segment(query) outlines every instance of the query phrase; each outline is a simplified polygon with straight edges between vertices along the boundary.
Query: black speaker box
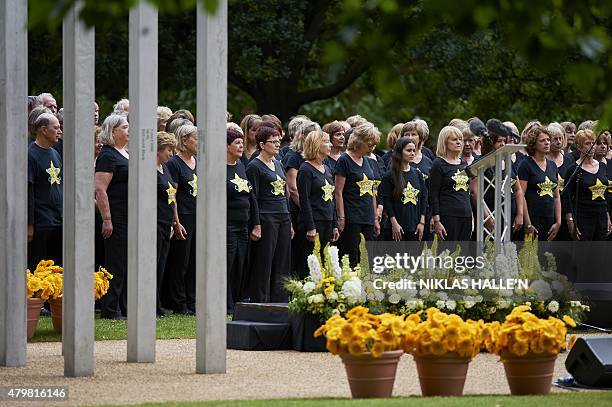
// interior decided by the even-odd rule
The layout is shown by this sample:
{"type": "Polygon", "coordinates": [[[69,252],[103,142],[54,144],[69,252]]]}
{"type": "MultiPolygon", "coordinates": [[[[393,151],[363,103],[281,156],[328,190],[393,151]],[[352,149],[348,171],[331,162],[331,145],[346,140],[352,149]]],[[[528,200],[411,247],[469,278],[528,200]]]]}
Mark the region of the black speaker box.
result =
{"type": "Polygon", "coordinates": [[[582,337],[578,338],[568,355],[565,364],[567,370],[574,378],[580,384],[593,387],[612,387],[612,336],[603,336],[601,337],[582,337]]]}

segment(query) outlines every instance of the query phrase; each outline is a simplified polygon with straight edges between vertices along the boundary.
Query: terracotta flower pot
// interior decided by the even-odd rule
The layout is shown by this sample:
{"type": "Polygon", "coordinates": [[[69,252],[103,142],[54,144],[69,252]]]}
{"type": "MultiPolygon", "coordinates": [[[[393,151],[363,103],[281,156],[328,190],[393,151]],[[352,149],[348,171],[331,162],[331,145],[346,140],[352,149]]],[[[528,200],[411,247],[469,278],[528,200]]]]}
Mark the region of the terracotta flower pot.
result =
{"type": "Polygon", "coordinates": [[[501,359],[504,365],[506,376],[512,395],[543,394],[548,394],[551,388],[555,362],[557,355],[530,353],[521,357],[511,354],[502,354],[501,359]]]}
{"type": "Polygon", "coordinates": [[[37,323],[39,319],[42,306],[44,302],[41,298],[27,298],[27,340],[31,339],[34,335],[36,330],[37,323]]]}
{"type": "Polygon", "coordinates": [[[417,370],[423,396],[460,396],[462,395],[468,369],[471,358],[462,358],[453,352],[440,356],[419,356],[413,355],[417,366],[417,370]]]}
{"type": "Polygon", "coordinates": [[[395,380],[397,365],[404,351],[402,350],[384,352],[381,356],[375,358],[368,352],[358,356],[347,354],[340,355],[345,366],[348,380],[351,392],[353,398],[382,398],[391,397],[395,380]]]}
{"type": "Polygon", "coordinates": [[[48,301],[50,306],[51,312],[52,323],[54,330],[58,333],[62,334],[62,304],[63,298],[55,299],[51,299],[51,297],[48,301]]]}

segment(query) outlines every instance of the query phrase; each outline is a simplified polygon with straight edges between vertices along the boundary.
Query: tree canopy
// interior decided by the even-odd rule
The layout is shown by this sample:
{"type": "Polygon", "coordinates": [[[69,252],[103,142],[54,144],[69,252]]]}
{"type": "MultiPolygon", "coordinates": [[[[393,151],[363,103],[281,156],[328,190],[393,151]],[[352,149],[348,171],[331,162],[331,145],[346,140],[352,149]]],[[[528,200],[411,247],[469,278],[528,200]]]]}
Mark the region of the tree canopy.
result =
{"type": "MultiPolygon", "coordinates": [[[[236,115],[250,109],[262,113],[275,113],[284,120],[296,113],[306,113],[321,121],[358,113],[369,118],[383,128],[419,115],[439,127],[453,117],[496,117],[521,123],[529,119],[554,120],[600,118],[602,126],[608,127],[612,119],[611,21],[612,3],[602,0],[575,2],[560,0],[468,0],[460,2],[448,0],[229,0],[229,38],[228,77],[230,81],[229,108],[236,115]]],[[[159,102],[173,107],[195,108],[195,0],[154,0],[159,9],[159,102]]],[[[87,23],[96,25],[96,93],[111,101],[127,95],[127,12],[138,0],[85,1],[81,15],[87,23]]],[[[30,0],[30,81],[32,90],[61,90],[61,46],[58,30],[62,15],[75,1],[30,0]]],[[[215,11],[218,1],[206,0],[206,10],[215,11]]]]}

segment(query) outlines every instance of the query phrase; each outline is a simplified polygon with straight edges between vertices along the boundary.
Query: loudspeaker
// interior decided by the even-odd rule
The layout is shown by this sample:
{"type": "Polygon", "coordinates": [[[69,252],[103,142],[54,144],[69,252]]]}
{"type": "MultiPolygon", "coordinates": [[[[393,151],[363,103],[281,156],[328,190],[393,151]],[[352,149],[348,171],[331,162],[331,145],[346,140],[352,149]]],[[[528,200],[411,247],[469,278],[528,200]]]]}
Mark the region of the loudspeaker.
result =
{"type": "Polygon", "coordinates": [[[574,378],[578,382],[583,385],[594,387],[612,387],[612,336],[607,336],[603,337],[581,337],[577,339],[568,356],[565,363],[566,369],[574,378]]]}

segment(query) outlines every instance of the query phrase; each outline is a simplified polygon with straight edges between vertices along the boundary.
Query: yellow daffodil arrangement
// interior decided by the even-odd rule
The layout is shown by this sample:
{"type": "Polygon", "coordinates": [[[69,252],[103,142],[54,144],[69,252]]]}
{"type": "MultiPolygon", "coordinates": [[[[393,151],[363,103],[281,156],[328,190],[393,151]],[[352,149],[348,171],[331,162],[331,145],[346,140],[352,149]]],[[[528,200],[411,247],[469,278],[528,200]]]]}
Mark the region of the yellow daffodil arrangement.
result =
{"type": "Polygon", "coordinates": [[[337,355],[349,354],[355,356],[363,355],[368,352],[375,358],[380,357],[385,351],[402,350],[402,339],[405,333],[406,324],[404,316],[399,316],[391,314],[372,315],[367,307],[359,306],[353,308],[346,313],[346,318],[336,314],[327,320],[315,333],[315,338],[325,334],[327,348],[332,354],[337,355]]]}
{"type": "Polygon", "coordinates": [[[113,277],[105,268],[99,267],[98,271],[94,272],[94,295],[96,300],[100,299],[104,295],[106,294],[109,288],[110,281],[113,277]]]}
{"type": "Polygon", "coordinates": [[[402,347],[406,353],[421,357],[426,356],[442,356],[448,353],[456,353],[459,357],[471,359],[480,352],[482,344],[482,330],[485,325],[483,321],[464,320],[456,314],[447,314],[434,307],[426,309],[426,319],[422,322],[422,310],[407,317],[405,332],[402,342],[402,347]]]}
{"type": "Polygon", "coordinates": [[[63,269],[61,266],[55,265],[53,260],[41,260],[34,271],[27,270],[27,295],[31,298],[40,298],[44,300],[51,299],[58,299],[62,297],[63,291],[63,282],[62,275],[63,269]]]}
{"type": "MultiPolygon", "coordinates": [[[[63,294],[63,267],[55,265],[53,260],[41,260],[34,271],[27,270],[27,295],[31,298],[40,298],[44,300],[62,298],[63,294]]],[[[94,294],[96,300],[105,295],[109,287],[109,281],[113,276],[105,269],[100,267],[98,271],[94,273],[94,294]]]]}
{"type": "MultiPolygon", "coordinates": [[[[521,357],[531,354],[540,354],[557,355],[566,345],[567,326],[573,327],[577,326],[572,318],[566,315],[561,320],[553,317],[542,319],[530,312],[531,308],[527,305],[522,305],[514,308],[501,324],[496,321],[485,325],[482,336],[487,350],[491,353],[499,355],[512,355],[521,357]]],[[[570,339],[571,343],[575,336],[570,339]]]]}

